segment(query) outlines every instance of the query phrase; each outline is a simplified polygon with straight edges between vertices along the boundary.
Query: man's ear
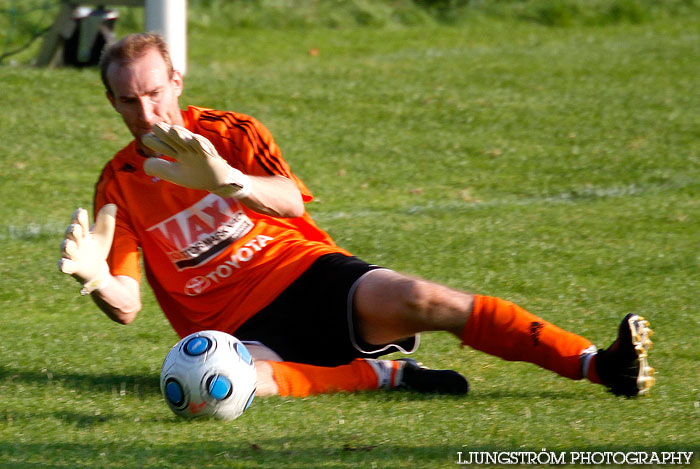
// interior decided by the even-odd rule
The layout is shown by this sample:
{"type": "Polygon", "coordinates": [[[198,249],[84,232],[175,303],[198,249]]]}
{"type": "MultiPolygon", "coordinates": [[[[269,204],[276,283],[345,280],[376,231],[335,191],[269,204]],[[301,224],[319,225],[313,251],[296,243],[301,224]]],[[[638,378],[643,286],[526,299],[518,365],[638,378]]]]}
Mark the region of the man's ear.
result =
{"type": "Polygon", "coordinates": [[[110,92],[109,91],[105,91],[105,94],[110,103],[111,103],[112,107],[115,107],[115,99],[114,95],[110,92]]]}
{"type": "Polygon", "coordinates": [[[183,90],[184,84],[184,80],[182,74],[177,70],[173,70],[173,76],[171,80],[177,97],[181,96],[183,90]]]}

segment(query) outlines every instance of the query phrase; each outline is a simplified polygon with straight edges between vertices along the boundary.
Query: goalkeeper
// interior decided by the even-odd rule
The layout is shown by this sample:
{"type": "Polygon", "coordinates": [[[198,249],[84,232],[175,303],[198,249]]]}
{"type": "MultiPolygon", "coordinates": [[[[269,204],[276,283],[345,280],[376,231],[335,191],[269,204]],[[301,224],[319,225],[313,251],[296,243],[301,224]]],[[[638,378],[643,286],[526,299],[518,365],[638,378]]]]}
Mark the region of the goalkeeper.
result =
{"type": "Polygon", "coordinates": [[[617,338],[609,349],[598,351],[587,339],[561,329],[514,304],[495,297],[471,294],[365,263],[344,250],[316,225],[303,206],[313,198],[311,192],[292,172],[267,129],[255,119],[242,114],[194,107],[179,108],[184,79],[172,66],[164,41],[158,35],[136,34],[125,37],[104,51],[100,66],[107,97],[135,138],[106,164],[97,184],[95,196],[96,225],[90,229],[86,210],[76,210],[61,248],[60,270],[78,279],[83,289],[110,318],[125,325],[133,321],[140,309],[141,253],[147,280],[166,316],[180,337],[206,328],[229,332],[242,340],[255,341],[260,393],[301,396],[317,393],[398,387],[423,392],[466,394],[468,381],[455,371],[424,369],[411,360],[382,360],[377,357],[396,351],[409,353],[417,349],[419,332],[440,330],[452,333],[463,344],[507,360],[527,361],[571,379],[585,379],[607,386],[613,393],[631,396],[645,393],[655,383],[647,359],[651,332],[645,319],[629,313],[620,324],[617,338]]]}

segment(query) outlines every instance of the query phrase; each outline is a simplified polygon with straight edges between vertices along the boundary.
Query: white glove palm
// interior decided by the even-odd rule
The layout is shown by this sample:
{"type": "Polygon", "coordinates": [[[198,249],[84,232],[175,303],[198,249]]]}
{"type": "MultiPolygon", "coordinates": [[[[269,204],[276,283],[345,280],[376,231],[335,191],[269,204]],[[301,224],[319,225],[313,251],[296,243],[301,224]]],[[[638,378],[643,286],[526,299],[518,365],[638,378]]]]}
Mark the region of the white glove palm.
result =
{"type": "Polygon", "coordinates": [[[101,287],[110,275],[106,259],[110,251],[115,229],[115,219],[117,208],[115,204],[107,204],[99,212],[94,226],[89,229],[88,213],[85,209],[79,208],[74,213],[61,246],[62,257],[59,261],[59,270],[76,278],[84,286],[80,293],[87,294],[101,287]]]}
{"type": "Polygon", "coordinates": [[[174,158],[178,162],[172,162],[159,158],[148,158],[143,165],[146,173],[185,187],[209,191],[224,197],[244,198],[250,194],[251,186],[249,177],[231,166],[220,156],[212,143],[204,137],[189,131],[183,127],[160,122],[155,125],[152,133],[146,135],[141,139],[145,145],[157,152],[174,158]]]}

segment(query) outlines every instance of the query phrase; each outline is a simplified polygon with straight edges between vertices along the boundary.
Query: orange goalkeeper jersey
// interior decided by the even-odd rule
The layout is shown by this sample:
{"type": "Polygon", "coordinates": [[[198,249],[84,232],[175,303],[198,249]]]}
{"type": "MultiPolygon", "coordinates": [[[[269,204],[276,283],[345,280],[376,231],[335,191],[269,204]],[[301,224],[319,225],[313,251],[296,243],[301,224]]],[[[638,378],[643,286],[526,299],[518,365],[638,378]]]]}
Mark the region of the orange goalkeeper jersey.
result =
{"type": "MultiPolygon", "coordinates": [[[[108,260],[112,275],[127,275],[140,281],[139,252],[143,253],[146,276],[165,314],[178,334],[182,336],[204,329],[215,329],[233,333],[244,322],[267,305],[304,272],[319,256],[334,252],[348,253],[337,246],[327,234],[316,226],[307,212],[300,218],[275,218],[252,211],[233,198],[222,198],[209,192],[184,188],[145,174],[143,170],[144,157],[137,152],[136,142],[132,141],[106,165],[96,186],[94,214],[106,203],[115,203],[118,208],[114,241],[108,260]]],[[[237,113],[190,107],[183,114],[186,128],[209,139],[230,165],[249,175],[280,175],[295,181],[306,203],[312,199],[312,194],[291,171],[268,130],[253,118],[237,113]]]]}

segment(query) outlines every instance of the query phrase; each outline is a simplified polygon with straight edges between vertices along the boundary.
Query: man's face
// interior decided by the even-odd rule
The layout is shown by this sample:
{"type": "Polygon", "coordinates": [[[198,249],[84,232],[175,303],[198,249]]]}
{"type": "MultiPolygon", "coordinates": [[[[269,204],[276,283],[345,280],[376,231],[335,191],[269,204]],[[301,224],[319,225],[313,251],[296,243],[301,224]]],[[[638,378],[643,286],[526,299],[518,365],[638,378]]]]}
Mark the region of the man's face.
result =
{"type": "Polygon", "coordinates": [[[128,65],[113,63],[109,66],[107,75],[113,94],[107,93],[108,98],[115,109],[121,116],[132,134],[137,140],[140,149],[147,154],[154,153],[142,144],[141,137],[146,134],[151,132],[153,125],[158,122],[164,122],[171,124],[183,125],[182,115],[179,108],[178,99],[182,92],[183,82],[179,71],[174,71],[172,79],[168,75],[167,66],[159,52],[155,49],[151,49],[128,65]]]}

